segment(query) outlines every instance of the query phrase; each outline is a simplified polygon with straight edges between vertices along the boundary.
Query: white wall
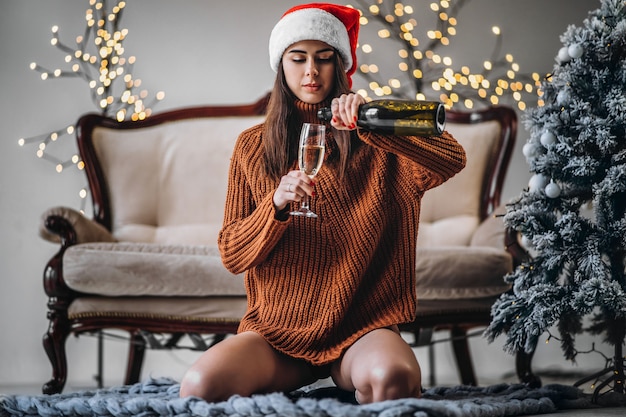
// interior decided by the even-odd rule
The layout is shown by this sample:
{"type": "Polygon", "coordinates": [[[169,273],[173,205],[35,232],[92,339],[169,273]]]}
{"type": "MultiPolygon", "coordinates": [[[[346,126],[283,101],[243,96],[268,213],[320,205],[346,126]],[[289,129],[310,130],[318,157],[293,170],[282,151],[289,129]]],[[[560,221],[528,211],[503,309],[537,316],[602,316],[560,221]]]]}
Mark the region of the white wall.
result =
{"type": "MultiPolygon", "coordinates": [[[[75,79],[62,79],[43,82],[28,66],[32,60],[51,67],[61,66],[64,54],[50,46],[51,26],[59,25],[62,40],[71,44],[76,36],[83,33],[87,0],[6,0],[0,4],[0,237],[0,384],[41,384],[51,377],[51,369],[41,345],[41,338],[47,327],[45,297],[42,285],[42,272],[45,264],[57,247],[40,239],[37,232],[40,215],[48,207],[57,205],[80,206],[78,192],[85,182],[81,173],[73,170],[57,175],[52,164],[36,159],[34,147],[18,147],[17,138],[40,134],[73,123],[81,113],[97,110],[89,100],[86,83],[75,79]]],[[[137,55],[137,63],[133,72],[151,93],[164,89],[167,97],[155,110],[208,103],[242,103],[254,100],[272,88],[274,74],[268,66],[267,43],[269,32],[282,12],[298,1],[231,0],[227,2],[202,0],[169,1],[161,0],[129,0],[121,24],[131,31],[125,43],[126,55],[137,55]]],[[[490,51],[490,27],[496,23],[504,29],[505,50],[514,54],[524,71],[548,72],[560,45],[559,37],[569,23],[580,24],[588,11],[600,5],[597,0],[473,0],[459,15],[459,36],[452,41],[460,60],[484,59],[490,51]]],[[[68,339],[69,374],[68,386],[93,386],[92,377],[95,373],[95,339],[87,337],[68,339]]],[[[471,343],[480,378],[496,379],[513,370],[513,358],[502,352],[500,343],[489,344],[477,337],[471,343]]],[[[165,353],[148,351],[144,375],[169,376],[178,379],[197,354],[190,352],[165,353]]],[[[106,344],[105,384],[121,384],[126,352],[125,343],[111,341],[106,344]]],[[[521,129],[517,149],[505,189],[505,200],[516,196],[530,175],[520,151],[527,134],[521,129]]],[[[535,363],[537,368],[555,367],[569,369],[570,365],[564,361],[556,343],[539,349],[535,363]]],[[[438,348],[438,372],[441,380],[455,380],[449,349],[441,344],[438,348]]],[[[73,139],[66,136],[57,147],[62,155],[70,155],[74,148],[73,139]]],[[[590,358],[581,358],[580,368],[601,366],[590,358]]],[[[420,349],[417,354],[425,361],[425,352],[420,349]]],[[[354,87],[363,85],[357,76],[354,87]]]]}

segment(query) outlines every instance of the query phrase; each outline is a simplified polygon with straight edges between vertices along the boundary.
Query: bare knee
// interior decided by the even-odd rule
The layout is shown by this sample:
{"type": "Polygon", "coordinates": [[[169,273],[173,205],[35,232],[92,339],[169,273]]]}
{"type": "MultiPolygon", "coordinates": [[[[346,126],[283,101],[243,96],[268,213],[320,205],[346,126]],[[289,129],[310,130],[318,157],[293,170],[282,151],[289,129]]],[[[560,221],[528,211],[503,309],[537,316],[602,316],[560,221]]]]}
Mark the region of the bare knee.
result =
{"type": "Polygon", "coordinates": [[[188,397],[193,396],[201,398],[209,402],[223,401],[229,398],[234,393],[228,392],[223,379],[208,370],[201,371],[192,367],[185,374],[180,384],[180,397],[188,397]]]}
{"type": "Polygon", "coordinates": [[[245,373],[251,366],[243,359],[245,350],[249,345],[246,337],[234,337],[221,342],[204,352],[183,376],[180,386],[180,397],[196,396],[210,402],[223,401],[235,394],[245,395],[249,394],[250,385],[253,381],[247,380],[245,373]]]}
{"type": "Polygon", "coordinates": [[[362,404],[381,401],[405,398],[419,397],[421,393],[421,376],[419,368],[408,364],[395,363],[389,367],[379,366],[375,366],[369,369],[359,385],[355,387],[356,389],[355,395],[358,402],[362,404]]]}
{"type": "Polygon", "coordinates": [[[193,396],[202,397],[203,390],[202,375],[200,372],[192,369],[189,369],[185,374],[180,384],[180,397],[186,397],[193,396]]]}
{"type": "Polygon", "coordinates": [[[393,399],[419,397],[421,393],[421,369],[413,351],[401,337],[398,331],[391,329],[378,329],[368,333],[355,342],[346,352],[341,360],[334,365],[332,375],[335,382],[344,389],[353,389],[358,403],[368,403],[393,399]]]}
{"type": "Polygon", "coordinates": [[[227,400],[233,395],[249,396],[254,393],[288,390],[298,388],[306,383],[310,383],[311,369],[301,361],[292,359],[278,353],[258,334],[251,332],[245,332],[228,338],[207,350],[192,366],[183,377],[180,387],[180,397],[196,396],[211,402],[227,400]]]}

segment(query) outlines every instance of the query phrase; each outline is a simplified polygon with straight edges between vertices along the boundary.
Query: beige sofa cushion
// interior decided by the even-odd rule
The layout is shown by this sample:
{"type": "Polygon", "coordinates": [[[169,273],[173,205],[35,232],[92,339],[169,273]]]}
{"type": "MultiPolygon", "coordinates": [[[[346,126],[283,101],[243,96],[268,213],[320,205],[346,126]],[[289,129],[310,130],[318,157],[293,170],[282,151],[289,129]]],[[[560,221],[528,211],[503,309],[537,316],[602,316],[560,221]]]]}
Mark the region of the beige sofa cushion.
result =
{"type": "Polygon", "coordinates": [[[429,222],[420,220],[417,243],[418,248],[425,247],[466,246],[470,244],[473,234],[476,231],[479,224],[479,216],[460,215],[429,222]]]}
{"type": "MultiPolygon", "coordinates": [[[[235,276],[224,268],[216,248],[204,246],[164,245],[133,243],[90,243],[75,245],[67,250],[64,259],[64,275],[67,283],[72,289],[90,294],[112,296],[167,296],[171,297],[190,296],[245,296],[245,292],[242,275],[235,276]]],[[[419,249],[417,255],[417,292],[420,299],[450,299],[483,297],[498,294],[508,289],[501,277],[512,269],[511,257],[505,251],[487,247],[439,247],[419,249]]]]}
{"type": "Polygon", "coordinates": [[[68,286],[73,289],[84,293],[111,296],[229,296],[246,296],[242,275],[233,275],[222,264],[217,247],[194,245],[170,245],[143,243],[119,242],[121,243],[88,243],[71,246],[65,253],[63,261],[64,277],[68,286]]]}
{"type": "Polygon", "coordinates": [[[504,223],[504,215],[506,212],[506,206],[497,207],[490,216],[482,222],[473,234],[470,243],[471,246],[486,246],[504,250],[506,250],[505,243],[505,235],[506,229],[504,223]]]}
{"type": "Polygon", "coordinates": [[[113,298],[84,297],[74,300],[68,309],[68,317],[71,319],[85,317],[112,316],[120,317],[147,318],[159,320],[197,320],[209,323],[231,323],[235,326],[245,313],[247,305],[246,297],[224,297],[215,296],[202,298],[156,297],[135,297],[113,298]]]}
{"type": "Polygon", "coordinates": [[[501,249],[486,247],[440,247],[438,248],[420,248],[417,253],[417,291],[418,299],[442,299],[451,300],[458,299],[479,298],[497,295],[507,291],[510,286],[503,281],[503,276],[512,270],[512,259],[510,255],[501,249]]]}

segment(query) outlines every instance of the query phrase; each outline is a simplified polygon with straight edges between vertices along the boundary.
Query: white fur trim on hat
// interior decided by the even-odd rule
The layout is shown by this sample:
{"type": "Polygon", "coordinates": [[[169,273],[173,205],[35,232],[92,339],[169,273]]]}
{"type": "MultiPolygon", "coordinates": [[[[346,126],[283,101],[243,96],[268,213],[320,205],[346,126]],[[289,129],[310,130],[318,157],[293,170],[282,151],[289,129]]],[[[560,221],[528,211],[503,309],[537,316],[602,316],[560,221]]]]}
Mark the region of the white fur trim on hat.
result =
{"type": "Polygon", "coordinates": [[[305,40],[318,40],[324,42],[333,47],[338,51],[344,63],[347,72],[352,66],[351,47],[347,30],[343,22],[329,12],[315,8],[307,8],[294,11],[284,16],[272,30],[269,43],[269,55],[271,68],[276,71],[286,49],[295,43],[305,40]]]}

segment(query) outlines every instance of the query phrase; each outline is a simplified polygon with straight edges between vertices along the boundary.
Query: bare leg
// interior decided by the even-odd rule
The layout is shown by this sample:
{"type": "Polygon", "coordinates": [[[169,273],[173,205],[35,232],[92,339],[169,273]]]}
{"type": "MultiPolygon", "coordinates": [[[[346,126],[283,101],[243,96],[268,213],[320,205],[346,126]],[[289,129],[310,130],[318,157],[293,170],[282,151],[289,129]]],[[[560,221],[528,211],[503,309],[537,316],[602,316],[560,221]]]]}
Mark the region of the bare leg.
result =
{"type": "Polygon", "coordinates": [[[225,400],[235,394],[247,396],[257,393],[294,390],[315,381],[310,366],[305,362],[291,358],[276,351],[259,335],[253,332],[245,332],[226,339],[205,351],[186,373],[181,382],[180,397],[197,396],[212,402],[225,400]]]}
{"type": "Polygon", "coordinates": [[[398,332],[388,329],[379,329],[366,334],[351,346],[340,360],[334,363],[331,372],[334,382],[342,389],[355,391],[356,400],[360,403],[368,403],[392,399],[415,397],[421,396],[421,371],[414,353],[398,332]]]}

